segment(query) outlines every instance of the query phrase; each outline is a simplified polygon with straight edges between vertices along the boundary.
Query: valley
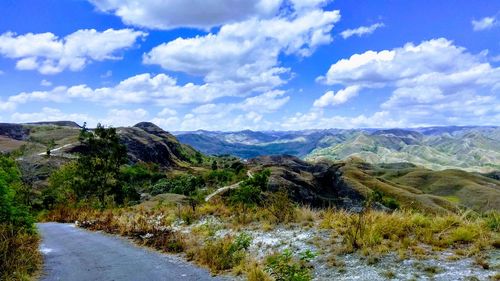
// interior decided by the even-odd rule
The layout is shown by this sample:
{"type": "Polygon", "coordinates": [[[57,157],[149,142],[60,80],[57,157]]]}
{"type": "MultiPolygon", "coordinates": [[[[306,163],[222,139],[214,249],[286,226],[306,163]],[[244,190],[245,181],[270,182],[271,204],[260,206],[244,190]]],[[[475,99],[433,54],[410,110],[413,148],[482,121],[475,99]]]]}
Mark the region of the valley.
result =
{"type": "MultiPolygon", "coordinates": [[[[449,280],[465,275],[482,280],[499,277],[495,273],[500,267],[499,260],[500,182],[496,176],[498,128],[423,128],[418,131],[386,130],[313,132],[318,143],[334,145],[295,153],[302,158],[285,153],[293,150],[284,137],[275,138],[286,133],[241,132],[224,137],[234,143],[226,149],[263,147],[262,155],[273,145],[282,145],[284,155],[263,155],[247,159],[239,155],[210,154],[195,148],[209,144],[183,144],[182,133],[177,137],[151,123],[143,122],[131,127],[116,128],[116,143],[123,147],[124,162],[117,171],[116,180],[123,191],[115,193],[113,186],[99,199],[94,191],[88,193],[75,187],[83,184],[78,167],[81,157],[116,150],[108,141],[92,149],[91,142],[98,133],[104,138],[113,132],[104,129],[87,129],[68,121],[38,124],[1,124],[0,131],[5,144],[0,149],[17,160],[22,180],[27,189],[21,192],[31,210],[37,213],[40,221],[71,223],[79,227],[127,237],[138,244],[179,256],[228,279],[243,277],[249,280],[271,280],[285,277],[291,272],[277,268],[281,262],[297,270],[309,280],[355,280],[360,273],[374,280],[399,279],[449,280]],[[403,150],[415,149],[423,143],[434,146],[433,150],[448,151],[449,156],[443,163],[422,155],[418,158],[444,164],[433,170],[420,162],[412,163],[402,156],[403,150]],[[463,165],[466,158],[479,152],[489,155],[477,158],[472,166],[463,165]],[[379,157],[367,157],[368,150],[379,157]]],[[[297,143],[307,138],[305,132],[287,133],[297,143]]],[[[216,132],[203,132],[204,135],[222,135],[216,132]]]]}

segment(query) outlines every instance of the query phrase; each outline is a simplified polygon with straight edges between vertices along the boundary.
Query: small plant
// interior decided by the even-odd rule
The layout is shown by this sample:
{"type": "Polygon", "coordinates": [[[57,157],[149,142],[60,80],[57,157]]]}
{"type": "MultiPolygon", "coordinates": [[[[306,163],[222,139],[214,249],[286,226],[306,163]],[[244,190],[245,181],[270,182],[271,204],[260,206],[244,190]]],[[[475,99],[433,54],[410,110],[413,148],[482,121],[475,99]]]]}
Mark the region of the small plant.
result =
{"type": "Polygon", "coordinates": [[[296,218],[296,210],[294,205],[291,200],[290,200],[286,191],[280,191],[269,195],[267,199],[265,204],[266,208],[276,220],[277,223],[281,223],[294,221],[296,218]]]}
{"type": "Polygon", "coordinates": [[[208,240],[205,245],[198,250],[194,255],[198,262],[207,266],[213,272],[219,272],[225,270],[231,269],[243,261],[246,255],[246,249],[251,245],[251,237],[247,234],[243,233],[234,239],[231,237],[220,238],[212,240],[208,240]]]}
{"type": "Polygon", "coordinates": [[[306,251],[299,254],[299,258],[294,258],[292,253],[290,249],[286,249],[280,254],[275,254],[268,257],[266,262],[267,266],[266,269],[270,274],[276,281],[307,281],[312,280],[311,269],[309,263],[315,256],[315,254],[309,250],[306,251]]]}

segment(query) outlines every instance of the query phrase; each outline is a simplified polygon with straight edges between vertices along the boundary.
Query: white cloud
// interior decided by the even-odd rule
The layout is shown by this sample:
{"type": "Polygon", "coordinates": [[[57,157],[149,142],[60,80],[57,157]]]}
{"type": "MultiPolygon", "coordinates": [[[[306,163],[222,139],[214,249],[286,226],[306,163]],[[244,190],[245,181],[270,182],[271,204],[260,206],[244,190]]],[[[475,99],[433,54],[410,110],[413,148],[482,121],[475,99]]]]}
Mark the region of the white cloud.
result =
{"type": "Polygon", "coordinates": [[[58,109],[48,107],[44,107],[40,112],[26,113],[19,113],[17,112],[11,115],[11,122],[21,123],[28,122],[54,121],[67,120],[74,121],[81,124],[87,121],[92,120],[92,118],[86,114],[72,113],[65,113],[58,109]]]}
{"type": "MultiPolygon", "coordinates": [[[[356,54],[347,59],[342,59],[331,66],[325,77],[318,79],[328,85],[343,85],[349,87],[354,86],[392,91],[390,98],[381,105],[384,112],[388,112],[393,119],[401,121],[405,124],[494,124],[498,119],[500,112],[500,106],[496,106],[500,89],[500,68],[492,67],[486,60],[486,51],[475,55],[468,52],[465,48],[454,45],[451,41],[441,38],[422,42],[418,45],[409,43],[400,48],[378,52],[370,51],[360,54],[356,54]]],[[[332,93],[321,98],[316,102],[316,106],[332,103],[335,97],[332,93]]]]}
{"type": "Polygon", "coordinates": [[[234,128],[270,129],[278,125],[263,120],[265,114],[274,112],[280,109],[288,102],[290,97],[285,95],[284,91],[275,90],[252,97],[247,98],[240,102],[233,103],[207,104],[202,105],[193,109],[192,112],[184,116],[179,125],[182,130],[196,130],[201,128],[205,129],[222,130],[234,130],[234,128]]]}
{"type": "Polygon", "coordinates": [[[494,17],[485,17],[479,20],[472,20],[471,23],[474,31],[481,31],[485,30],[490,29],[496,25],[498,25],[499,24],[497,19],[494,17]]]}
{"type": "Polygon", "coordinates": [[[144,0],[140,1],[132,0],[88,0],[93,4],[101,11],[113,13],[122,19],[124,23],[144,27],[156,29],[171,29],[181,27],[191,27],[205,29],[212,27],[243,20],[254,17],[267,17],[274,16],[280,7],[282,0],[200,0],[144,0]]]}
{"type": "Polygon", "coordinates": [[[323,6],[331,0],[247,0],[243,1],[239,0],[143,0],[138,2],[137,0],[88,0],[99,10],[105,12],[112,13],[121,18],[124,23],[132,25],[155,29],[172,29],[182,27],[187,27],[204,29],[247,20],[253,18],[260,19],[273,17],[281,12],[280,8],[290,5],[294,10],[307,10],[323,6]]]}
{"type": "MultiPolygon", "coordinates": [[[[165,74],[159,74],[155,76],[147,73],[130,77],[111,87],[92,88],[84,84],[70,87],[60,86],[48,91],[23,92],[19,94],[8,97],[5,101],[0,101],[0,107],[12,110],[19,105],[34,102],[42,102],[65,103],[76,100],[87,101],[96,103],[107,106],[113,106],[125,104],[150,104],[160,106],[176,106],[184,104],[194,104],[207,103],[221,97],[247,95],[254,92],[251,84],[227,81],[219,83],[208,83],[199,85],[190,83],[179,85],[175,79],[165,74]]],[[[278,92],[272,92],[274,96],[279,96],[278,92]]],[[[250,107],[252,99],[247,100],[250,107]]],[[[268,93],[264,95],[272,95],[268,93]]]]}
{"type": "Polygon", "coordinates": [[[143,32],[130,29],[124,29],[118,30],[110,29],[100,32],[93,29],[86,29],[84,30],[79,30],[63,38],[59,38],[52,33],[41,33],[37,34],[29,33],[23,35],[19,35],[9,32],[0,35],[0,55],[9,58],[17,60],[16,64],[16,68],[20,70],[36,70],[43,74],[56,74],[68,69],[72,71],[77,71],[83,69],[89,62],[96,61],[111,60],[121,58],[115,54],[118,51],[132,46],[138,38],[148,35],[143,32]]]}
{"type": "Polygon", "coordinates": [[[340,33],[343,38],[346,39],[352,36],[358,36],[360,37],[364,35],[371,34],[377,29],[385,26],[384,25],[383,23],[376,23],[369,26],[363,26],[353,29],[349,29],[345,30],[340,33]]]}
{"type": "Polygon", "coordinates": [[[47,80],[43,79],[40,83],[41,86],[48,87],[52,86],[52,82],[51,82],[47,80]]]}
{"type": "Polygon", "coordinates": [[[309,56],[317,46],[330,43],[332,39],[330,33],[334,23],[341,19],[338,11],[325,11],[314,9],[303,13],[299,15],[260,20],[254,19],[222,26],[218,33],[184,39],[180,38],[157,46],[144,56],[144,64],[157,64],[168,70],[184,72],[189,74],[203,76],[206,82],[227,81],[244,81],[251,84],[260,84],[268,87],[264,91],[284,83],[280,75],[290,71],[279,66],[278,57],[281,53],[289,55],[294,54],[301,56],[309,56]]]}
{"type": "Polygon", "coordinates": [[[177,111],[169,108],[163,108],[158,114],[158,116],[172,116],[177,115],[177,111]]]}
{"type": "Polygon", "coordinates": [[[342,104],[346,102],[350,99],[358,95],[358,94],[362,87],[358,86],[354,85],[355,86],[350,86],[344,89],[339,90],[336,94],[332,91],[329,91],[322,96],[318,99],[314,101],[313,106],[316,107],[326,107],[330,105],[335,105],[342,104]]]}
{"type": "Polygon", "coordinates": [[[66,113],[56,108],[48,107],[44,107],[38,112],[15,112],[10,117],[10,122],[22,123],[29,122],[51,121],[70,120],[82,124],[86,121],[89,126],[95,126],[98,122],[106,126],[112,126],[116,127],[123,126],[130,126],[142,121],[148,120],[149,113],[145,110],[141,108],[135,109],[111,109],[106,112],[104,116],[100,117],[93,115],[92,116],[84,113],[66,113]]]}
{"type": "Polygon", "coordinates": [[[100,121],[103,125],[111,125],[115,127],[122,126],[128,126],[147,120],[149,113],[145,110],[141,108],[136,109],[112,109],[108,111],[107,115],[104,120],[100,121]]]}

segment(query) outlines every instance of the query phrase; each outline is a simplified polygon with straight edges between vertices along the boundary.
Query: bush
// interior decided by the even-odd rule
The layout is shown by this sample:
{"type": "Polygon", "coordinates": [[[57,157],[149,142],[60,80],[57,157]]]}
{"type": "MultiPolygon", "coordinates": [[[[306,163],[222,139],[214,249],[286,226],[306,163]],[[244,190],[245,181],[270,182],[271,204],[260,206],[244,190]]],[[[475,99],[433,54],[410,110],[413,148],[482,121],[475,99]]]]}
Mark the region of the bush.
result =
{"type": "Polygon", "coordinates": [[[294,205],[290,199],[286,191],[280,191],[272,194],[269,194],[265,204],[267,209],[276,220],[277,223],[281,223],[294,221],[296,218],[296,210],[294,205]]]}
{"type": "Polygon", "coordinates": [[[0,154],[0,222],[12,225],[16,227],[27,228],[31,229],[33,225],[33,219],[29,212],[28,207],[20,203],[17,192],[22,185],[20,172],[14,160],[0,154]]]}
{"type": "Polygon", "coordinates": [[[188,196],[194,194],[196,190],[204,186],[204,182],[202,178],[197,176],[189,175],[180,175],[172,178],[168,178],[162,179],[152,186],[151,190],[151,194],[155,195],[163,193],[171,193],[182,194],[188,196]]]}
{"type": "Polygon", "coordinates": [[[232,182],[235,176],[235,175],[232,171],[228,170],[212,170],[205,175],[204,178],[207,186],[212,187],[221,187],[226,185],[232,182]]]}
{"type": "Polygon", "coordinates": [[[267,266],[267,270],[273,278],[277,281],[307,281],[312,280],[311,269],[309,263],[315,256],[315,254],[308,250],[299,254],[299,259],[293,257],[291,250],[287,249],[283,253],[279,254],[275,254],[268,257],[266,262],[267,266]]]}
{"type": "Polygon", "coordinates": [[[243,233],[234,239],[231,237],[220,238],[212,240],[208,240],[205,245],[201,248],[196,256],[197,261],[209,267],[212,272],[219,272],[225,270],[231,269],[240,263],[245,258],[246,250],[251,244],[251,237],[247,234],[243,233]]]}

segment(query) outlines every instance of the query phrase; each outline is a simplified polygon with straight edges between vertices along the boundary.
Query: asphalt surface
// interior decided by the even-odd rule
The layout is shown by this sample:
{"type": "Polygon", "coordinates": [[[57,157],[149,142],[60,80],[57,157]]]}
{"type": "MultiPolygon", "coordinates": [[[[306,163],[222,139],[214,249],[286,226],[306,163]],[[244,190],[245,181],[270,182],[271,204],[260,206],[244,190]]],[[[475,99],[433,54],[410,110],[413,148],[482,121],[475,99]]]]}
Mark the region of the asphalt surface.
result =
{"type": "Polygon", "coordinates": [[[223,280],[222,278],[212,277],[209,272],[193,265],[176,256],[163,254],[145,248],[139,247],[127,240],[116,236],[96,232],[92,232],[78,228],[71,224],[49,223],[41,223],[37,225],[42,237],[42,242],[40,249],[44,256],[44,271],[41,277],[41,281],[52,281],[56,280],[69,281],[101,281],[119,281],[123,280],[132,281],[179,280],[223,280]]]}

